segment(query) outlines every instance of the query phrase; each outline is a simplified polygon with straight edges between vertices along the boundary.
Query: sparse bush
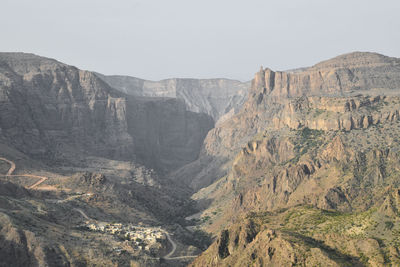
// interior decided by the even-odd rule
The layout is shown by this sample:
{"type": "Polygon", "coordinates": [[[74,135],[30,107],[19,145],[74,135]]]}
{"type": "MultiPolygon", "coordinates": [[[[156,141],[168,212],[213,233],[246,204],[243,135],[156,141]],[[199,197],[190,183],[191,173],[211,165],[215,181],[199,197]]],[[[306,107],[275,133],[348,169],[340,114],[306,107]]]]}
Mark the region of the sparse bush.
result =
{"type": "Polygon", "coordinates": [[[206,215],[208,216],[203,217],[202,220],[203,223],[207,222],[210,218],[210,216],[206,215]]]}
{"type": "Polygon", "coordinates": [[[385,230],[392,230],[393,226],[394,228],[394,223],[391,221],[386,221],[385,224],[385,230]]]}

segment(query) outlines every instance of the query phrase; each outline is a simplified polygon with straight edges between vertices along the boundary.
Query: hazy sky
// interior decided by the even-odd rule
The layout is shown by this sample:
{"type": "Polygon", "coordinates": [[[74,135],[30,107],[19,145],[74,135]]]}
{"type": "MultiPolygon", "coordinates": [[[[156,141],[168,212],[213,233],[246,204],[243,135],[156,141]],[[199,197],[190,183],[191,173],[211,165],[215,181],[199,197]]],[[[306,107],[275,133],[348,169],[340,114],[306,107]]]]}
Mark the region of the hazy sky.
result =
{"type": "Polygon", "coordinates": [[[154,80],[173,77],[191,77],[200,78],[223,77],[245,80],[250,80],[261,65],[276,70],[282,70],[312,65],[320,61],[344,53],[355,51],[373,51],[400,58],[400,0],[394,0],[193,0],[0,0],[0,51],[17,51],[30,52],[55,59],[81,68],[109,74],[129,75],[154,80]]]}

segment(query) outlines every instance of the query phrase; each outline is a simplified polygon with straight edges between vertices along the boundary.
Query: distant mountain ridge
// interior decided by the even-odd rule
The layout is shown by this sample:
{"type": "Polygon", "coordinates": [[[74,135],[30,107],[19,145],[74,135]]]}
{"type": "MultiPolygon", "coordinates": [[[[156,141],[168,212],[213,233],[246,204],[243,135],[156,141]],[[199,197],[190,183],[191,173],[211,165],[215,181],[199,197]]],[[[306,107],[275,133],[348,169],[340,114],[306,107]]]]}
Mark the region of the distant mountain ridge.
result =
{"type": "Polygon", "coordinates": [[[250,82],[241,82],[236,80],[224,79],[200,79],[178,78],[167,79],[159,81],[151,81],[129,76],[116,76],[118,75],[107,76],[96,72],[98,76],[112,87],[129,95],[147,97],[168,97],[182,99],[186,104],[187,108],[191,111],[201,113],[205,113],[211,116],[216,122],[226,114],[234,115],[238,111],[246,99],[248,89],[250,86],[250,82]]]}

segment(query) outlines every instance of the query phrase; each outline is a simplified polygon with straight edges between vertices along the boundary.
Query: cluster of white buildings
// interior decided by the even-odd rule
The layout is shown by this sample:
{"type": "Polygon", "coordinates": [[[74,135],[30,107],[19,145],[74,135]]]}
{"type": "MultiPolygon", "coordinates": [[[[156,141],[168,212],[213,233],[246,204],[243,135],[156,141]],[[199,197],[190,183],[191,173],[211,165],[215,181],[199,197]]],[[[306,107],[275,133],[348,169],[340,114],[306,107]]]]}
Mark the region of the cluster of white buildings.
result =
{"type": "Polygon", "coordinates": [[[107,233],[121,237],[127,240],[133,241],[135,246],[140,249],[144,249],[148,250],[151,246],[166,239],[167,238],[165,232],[159,227],[149,227],[135,226],[131,224],[125,225],[121,223],[90,222],[86,222],[86,227],[92,231],[97,231],[107,233]]]}

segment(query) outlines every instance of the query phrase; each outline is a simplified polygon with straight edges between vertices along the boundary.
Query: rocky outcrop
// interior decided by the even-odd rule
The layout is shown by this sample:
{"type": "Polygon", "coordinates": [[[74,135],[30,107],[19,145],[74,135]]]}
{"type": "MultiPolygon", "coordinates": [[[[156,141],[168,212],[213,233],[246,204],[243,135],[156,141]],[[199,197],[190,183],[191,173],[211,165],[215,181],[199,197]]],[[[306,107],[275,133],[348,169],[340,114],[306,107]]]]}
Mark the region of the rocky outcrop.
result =
{"type": "Polygon", "coordinates": [[[274,127],[277,129],[284,127],[288,127],[294,129],[305,127],[312,129],[328,131],[333,130],[343,130],[348,131],[355,129],[368,128],[369,126],[399,120],[399,96],[363,96],[359,95],[354,97],[303,97],[281,103],[283,107],[280,113],[276,114],[273,119],[274,127]]]}
{"type": "Polygon", "coordinates": [[[224,79],[181,79],[177,78],[158,81],[149,81],[127,76],[109,76],[98,74],[97,75],[114,88],[129,95],[135,96],[156,97],[162,97],[177,98],[183,100],[190,111],[194,112],[207,114],[213,118],[215,122],[225,120],[237,113],[242,105],[246,100],[248,88],[250,87],[250,82],[242,82],[234,80],[224,79]]]}
{"type": "Polygon", "coordinates": [[[389,187],[388,192],[382,204],[379,208],[379,211],[386,215],[387,216],[391,217],[395,217],[400,215],[400,189],[390,188],[389,187]]]}
{"type": "Polygon", "coordinates": [[[98,173],[93,173],[85,172],[87,173],[83,173],[81,177],[80,182],[85,184],[88,186],[101,186],[105,184],[107,180],[104,174],[98,173]]]}
{"type": "Polygon", "coordinates": [[[42,242],[41,238],[36,236],[33,232],[16,228],[13,223],[7,215],[3,213],[0,213],[0,247],[1,245],[0,255],[2,260],[0,264],[2,266],[69,266],[67,259],[61,252],[56,257],[52,257],[57,248],[49,248],[42,242]]]}
{"type": "Polygon", "coordinates": [[[371,94],[382,94],[382,88],[388,93],[397,89],[400,82],[398,73],[400,66],[400,60],[373,53],[368,53],[356,52],[347,54],[319,63],[312,67],[296,72],[275,72],[269,69],[262,69],[257,73],[253,83],[253,89],[251,93],[259,93],[258,99],[262,99],[265,94],[275,98],[282,98],[308,96],[338,96],[361,93],[367,91],[371,94]]]}
{"type": "Polygon", "coordinates": [[[395,241],[397,234],[390,234],[396,226],[395,219],[397,215],[384,216],[375,209],[359,214],[344,213],[317,209],[310,206],[299,206],[276,212],[253,212],[242,218],[235,223],[221,231],[213,244],[193,262],[191,266],[345,266],[349,265],[360,266],[375,266],[398,265],[400,261],[399,254],[395,241]],[[388,239],[381,239],[384,235],[388,239]],[[380,229],[378,234],[376,228],[380,229]]]}
{"type": "MultiPolygon", "coordinates": [[[[272,230],[284,225],[293,209],[299,206],[313,207],[317,210],[326,210],[352,215],[380,210],[374,219],[385,214],[391,218],[381,224],[380,229],[397,227],[395,221],[398,211],[397,195],[400,155],[400,123],[399,119],[400,87],[400,60],[369,53],[355,53],[336,58],[313,67],[294,72],[278,73],[265,68],[256,74],[248,99],[240,112],[228,120],[218,125],[208,133],[198,160],[176,172],[176,179],[185,182],[197,191],[192,197],[202,209],[200,219],[207,220],[202,227],[220,237],[210,248],[211,254],[206,253],[193,264],[202,265],[229,266],[239,262],[243,265],[276,266],[296,264],[292,262],[274,262],[265,257],[267,246],[279,250],[270,244],[268,240],[263,240],[255,250],[249,249],[252,245],[235,248],[236,235],[231,230],[223,238],[219,234],[233,222],[243,228],[242,216],[254,212],[273,214],[288,210],[287,217],[270,218],[263,223],[272,230]],[[387,187],[394,187],[389,195],[387,187]]],[[[384,253],[373,254],[384,246],[393,246],[392,240],[376,244],[373,218],[368,223],[363,221],[355,226],[350,221],[343,235],[349,235],[340,242],[328,246],[337,250],[344,243],[350,258],[342,258],[347,263],[354,256],[357,262],[380,266],[384,264],[384,253]],[[362,240],[356,239],[354,235],[366,237],[362,240]]],[[[293,251],[300,265],[319,265],[314,260],[325,256],[324,265],[334,259],[328,256],[335,252],[322,246],[312,246],[305,252],[289,246],[285,251],[293,251]]],[[[284,231],[291,231],[303,234],[308,217],[289,229],[285,227],[284,231]]],[[[380,238],[395,240],[395,230],[387,230],[380,238]]],[[[317,229],[318,220],[310,222],[310,233],[317,229]]],[[[394,250],[390,255],[397,262],[398,253],[394,250]]],[[[280,254],[277,259],[290,259],[287,255],[280,254]]],[[[293,237],[282,236],[281,244],[293,237]]],[[[331,237],[320,237],[326,243],[331,237]]]]}
{"type": "Polygon", "coordinates": [[[127,131],[126,114],[126,104],[123,95],[113,90],[93,74],[58,62],[54,60],[42,58],[29,54],[2,53],[0,57],[1,67],[0,73],[1,117],[0,123],[1,133],[16,147],[27,154],[41,156],[54,152],[52,148],[68,143],[82,150],[86,150],[101,155],[110,155],[114,157],[128,156],[133,148],[133,140],[127,131]]]}
{"type": "MultiPolygon", "coordinates": [[[[275,72],[269,69],[262,69],[256,74],[249,92],[248,99],[239,113],[228,120],[219,124],[209,132],[205,140],[198,164],[203,166],[209,172],[193,172],[188,176],[189,170],[181,170],[176,177],[183,180],[187,177],[194,177],[187,183],[196,189],[206,186],[211,182],[227,174],[232,166],[232,161],[241,150],[248,142],[267,131],[285,134],[285,129],[300,130],[304,128],[327,131],[349,131],[357,129],[366,129],[372,126],[398,121],[399,117],[400,60],[372,53],[363,53],[357,52],[338,57],[311,67],[294,72],[275,72]],[[215,161],[219,162],[216,166],[215,161]]],[[[202,169],[199,165],[196,169],[202,169]]]]}
{"type": "Polygon", "coordinates": [[[190,266],[293,266],[297,265],[304,266],[316,266],[320,265],[327,266],[343,266],[344,262],[357,264],[361,266],[360,261],[345,254],[342,254],[310,238],[308,238],[288,232],[283,232],[263,227],[247,218],[243,223],[234,225],[228,230],[222,231],[221,236],[211,245],[209,249],[193,262],[190,266]],[[221,254],[221,245],[223,245],[224,254],[221,254]]]}

